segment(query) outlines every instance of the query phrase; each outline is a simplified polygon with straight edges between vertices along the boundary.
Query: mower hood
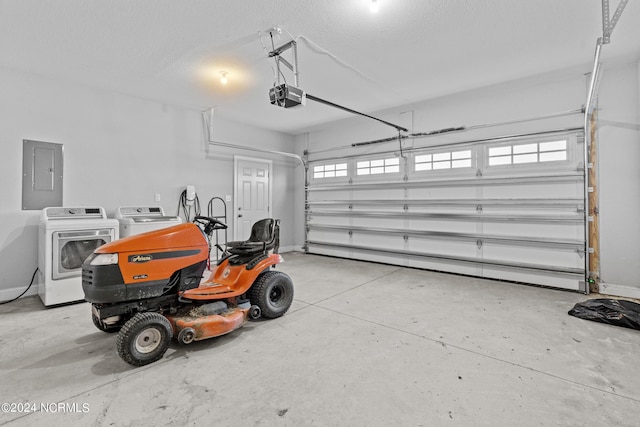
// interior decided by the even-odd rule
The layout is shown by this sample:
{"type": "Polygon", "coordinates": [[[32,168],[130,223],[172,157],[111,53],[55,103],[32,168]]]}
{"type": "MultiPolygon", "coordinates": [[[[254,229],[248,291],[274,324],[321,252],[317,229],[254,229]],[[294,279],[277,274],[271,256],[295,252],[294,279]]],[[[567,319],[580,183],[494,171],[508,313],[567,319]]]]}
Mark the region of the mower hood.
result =
{"type": "Polygon", "coordinates": [[[98,254],[133,252],[143,252],[173,248],[200,248],[208,251],[208,242],[204,234],[196,224],[190,223],[184,223],[178,225],[151,231],[119,239],[101,246],[94,251],[98,254]]]}

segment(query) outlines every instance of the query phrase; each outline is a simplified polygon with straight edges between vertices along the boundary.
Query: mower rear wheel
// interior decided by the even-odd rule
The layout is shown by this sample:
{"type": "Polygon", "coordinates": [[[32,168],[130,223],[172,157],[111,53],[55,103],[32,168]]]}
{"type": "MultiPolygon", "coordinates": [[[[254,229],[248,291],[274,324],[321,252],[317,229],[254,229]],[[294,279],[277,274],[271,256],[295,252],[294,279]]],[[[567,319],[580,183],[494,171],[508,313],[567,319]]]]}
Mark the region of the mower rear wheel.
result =
{"type": "Polygon", "coordinates": [[[292,282],[289,276],[282,272],[270,270],[260,274],[260,275],[249,290],[248,294],[251,304],[260,307],[262,317],[270,319],[276,318],[285,314],[289,308],[293,300],[294,291],[292,282]]]}
{"type": "Polygon", "coordinates": [[[158,313],[152,312],[145,312],[143,313],[138,313],[125,323],[118,335],[116,341],[116,346],[119,356],[126,362],[135,366],[142,366],[158,360],[162,358],[167,349],[173,334],[173,331],[170,323],[165,317],[158,313]]]}

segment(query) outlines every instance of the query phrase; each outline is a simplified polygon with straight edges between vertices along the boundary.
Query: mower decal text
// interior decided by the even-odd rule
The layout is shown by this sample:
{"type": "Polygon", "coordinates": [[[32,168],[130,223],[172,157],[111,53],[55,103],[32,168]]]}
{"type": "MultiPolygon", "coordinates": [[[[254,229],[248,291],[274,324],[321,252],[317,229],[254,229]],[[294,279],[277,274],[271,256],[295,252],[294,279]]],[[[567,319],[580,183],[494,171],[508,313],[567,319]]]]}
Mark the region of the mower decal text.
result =
{"type": "Polygon", "coordinates": [[[129,257],[129,262],[136,263],[142,263],[150,261],[154,258],[150,255],[134,255],[129,257]]]}
{"type": "Polygon", "coordinates": [[[140,275],[133,276],[134,281],[135,280],[144,279],[148,278],[148,275],[144,274],[140,275]]]}
{"type": "Polygon", "coordinates": [[[143,263],[148,262],[154,260],[176,258],[191,256],[199,254],[202,251],[198,249],[191,250],[183,250],[177,251],[161,252],[150,254],[142,254],[130,255],[127,260],[131,263],[143,263]]]}

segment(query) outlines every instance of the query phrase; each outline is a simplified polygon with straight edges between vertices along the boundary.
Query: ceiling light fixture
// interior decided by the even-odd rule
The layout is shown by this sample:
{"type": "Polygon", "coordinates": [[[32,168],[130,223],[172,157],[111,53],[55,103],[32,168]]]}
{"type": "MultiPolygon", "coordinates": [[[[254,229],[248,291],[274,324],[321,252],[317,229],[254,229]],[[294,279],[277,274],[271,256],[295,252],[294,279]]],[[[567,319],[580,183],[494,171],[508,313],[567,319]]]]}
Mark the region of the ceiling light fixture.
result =
{"type": "Polygon", "coordinates": [[[225,71],[220,71],[221,76],[222,76],[220,80],[221,84],[226,85],[228,83],[227,74],[229,74],[225,71]]]}
{"type": "Polygon", "coordinates": [[[379,9],[379,4],[377,0],[371,0],[370,8],[370,12],[373,13],[377,13],[379,9]]]}

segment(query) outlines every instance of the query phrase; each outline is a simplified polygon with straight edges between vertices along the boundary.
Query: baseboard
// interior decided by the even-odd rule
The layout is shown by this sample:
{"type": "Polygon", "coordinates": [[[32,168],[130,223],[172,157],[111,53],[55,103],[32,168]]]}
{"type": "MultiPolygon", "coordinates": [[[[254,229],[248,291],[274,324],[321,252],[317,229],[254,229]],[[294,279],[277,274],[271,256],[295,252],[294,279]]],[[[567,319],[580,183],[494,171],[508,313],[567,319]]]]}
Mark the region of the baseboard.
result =
{"type": "MultiPolygon", "coordinates": [[[[5,301],[12,300],[25,291],[25,286],[16,287],[7,289],[0,289],[0,302],[5,301]]],[[[38,284],[32,284],[31,288],[20,298],[39,294],[38,293],[38,284]]]]}
{"type": "Polygon", "coordinates": [[[301,246],[297,246],[293,245],[294,246],[290,246],[280,247],[279,249],[279,253],[296,252],[304,252],[301,246]]]}
{"type": "Polygon", "coordinates": [[[640,287],[635,287],[608,283],[600,282],[599,287],[599,292],[600,294],[631,298],[640,299],[640,287]]]}

